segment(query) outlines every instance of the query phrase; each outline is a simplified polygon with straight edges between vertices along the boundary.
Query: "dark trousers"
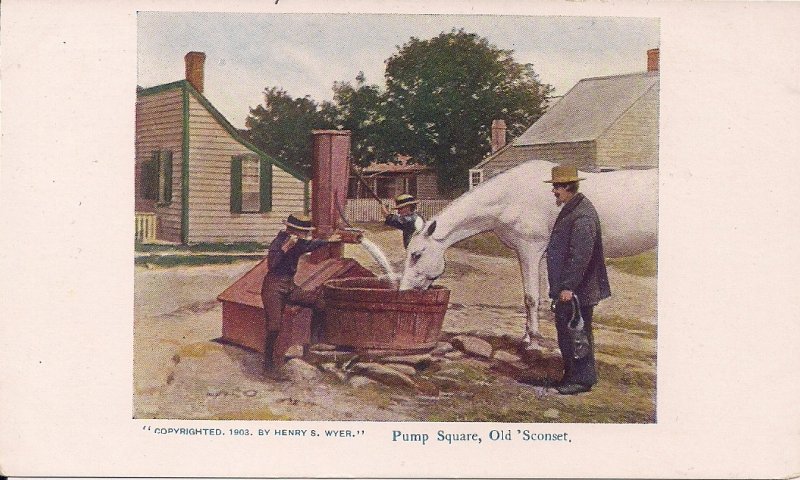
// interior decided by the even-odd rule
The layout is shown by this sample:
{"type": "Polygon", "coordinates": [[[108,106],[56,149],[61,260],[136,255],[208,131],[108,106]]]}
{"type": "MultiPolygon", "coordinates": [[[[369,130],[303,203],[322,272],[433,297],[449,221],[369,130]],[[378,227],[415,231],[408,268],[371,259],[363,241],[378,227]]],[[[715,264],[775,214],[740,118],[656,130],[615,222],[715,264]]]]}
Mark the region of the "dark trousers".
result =
{"type": "Polygon", "coordinates": [[[292,288],[292,276],[274,276],[267,274],[262,283],[261,297],[264,308],[266,332],[265,339],[264,367],[267,371],[278,366],[282,363],[282,358],[277,358],[275,347],[279,336],[283,312],[292,288]]]}
{"type": "MultiPolygon", "coordinates": [[[[312,338],[317,338],[322,327],[318,311],[321,307],[321,289],[307,291],[293,283],[293,276],[275,276],[267,274],[262,282],[261,297],[264,310],[266,332],[265,339],[264,370],[276,369],[284,364],[286,350],[299,338],[292,336],[297,334],[292,322],[292,317],[285,317],[286,305],[295,305],[313,309],[311,329],[312,338]]],[[[311,339],[307,339],[304,344],[305,348],[311,339]]]]}
{"type": "Polygon", "coordinates": [[[568,302],[557,302],[555,310],[555,320],[558,342],[564,364],[564,374],[561,384],[578,384],[591,386],[597,383],[597,375],[595,366],[594,347],[592,325],[593,306],[581,306],[580,311],[584,321],[584,326],[589,339],[589,353],[583,358],[574,360],[573,349],[567,326],[572,318],[572,304],[568,302]]]}

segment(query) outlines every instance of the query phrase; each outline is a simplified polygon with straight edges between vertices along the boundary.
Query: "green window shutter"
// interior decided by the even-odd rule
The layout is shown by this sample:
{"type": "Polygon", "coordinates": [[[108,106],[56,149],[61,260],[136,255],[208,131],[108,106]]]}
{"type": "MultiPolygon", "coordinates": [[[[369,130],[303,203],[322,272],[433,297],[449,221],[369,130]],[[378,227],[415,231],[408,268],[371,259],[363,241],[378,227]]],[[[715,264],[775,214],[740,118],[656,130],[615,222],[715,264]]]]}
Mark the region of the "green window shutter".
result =
{"type": "Polygon", "coordinates": [[[230,207],[232,213],[242,213],[242,158],[238,156],[233,156],[231,162],[231,186],[230,190],[231,194],[231,203],[230,207]]]}
{"type": "Polygon", "coordinates": [[[304,182],[304,212],[305,214],[309,214],[310,210],[310,183],[308,180],[304,182]]]}
{"type": "Polygon", "coordinates": [[[160,176],[161,168],[161,164],[160,151],[153,152],[153,160],[152,158],[154,173],[154,177],[153,194],[156,201],[160,201],[160,182],[161,178],[160,176]]]}
{"type": "Polygon", "coordinates": [[[270,211],[272,208],[272,173],[271,162],[261,156],[260,163],[259,176],[260,186],[260,207],[259,211],[262,213],[270,211]]]}
{"type": "Polygon", "coordinates": [[[172,151],[162,152],[161,162],[161,166],[164,170],[164,189],[163,202],[168,203],[172,203],[172,189],[173,167],[173,155],[172,151]]]}
{"type": "Polygon", "coordinates": [[[141,165],[140,178],[140,194],[141,198],[151,200],[158,200],[159,171],[158,168],[159,163],[158,152],[154,152],[151,159],[143,161],[141,165]]]}

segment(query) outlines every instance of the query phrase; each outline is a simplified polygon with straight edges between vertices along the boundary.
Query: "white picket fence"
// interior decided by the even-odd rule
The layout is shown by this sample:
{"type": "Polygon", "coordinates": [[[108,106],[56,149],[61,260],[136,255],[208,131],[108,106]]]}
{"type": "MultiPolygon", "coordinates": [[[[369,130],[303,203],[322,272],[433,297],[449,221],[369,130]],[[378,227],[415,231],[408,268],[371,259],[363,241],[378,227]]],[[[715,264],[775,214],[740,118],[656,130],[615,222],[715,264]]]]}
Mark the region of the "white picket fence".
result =
{"type": "Polygon", "coordinates": [[[156,240],[156,213],[149,213],[135,212],[135,231],[136,239],[143,243],[150,243],[156,240]]]}
{"type": "MultiPolygon", "coordinates": [[[[374,222],[383,222],[384,220],[380,205],[375,199],[368,198],[362,199],[348,199],[345,210],[345,214],[349,222],[357,222],[361,223],[374,222]]],[[[423,218],[428,219],[440,212],[452,200],[442,199],[420,199],[417,207],[417,211],[423,218]]],[[[382,202],[389,207],[394,204],[393,199],[386,199],[382,202]]]]}

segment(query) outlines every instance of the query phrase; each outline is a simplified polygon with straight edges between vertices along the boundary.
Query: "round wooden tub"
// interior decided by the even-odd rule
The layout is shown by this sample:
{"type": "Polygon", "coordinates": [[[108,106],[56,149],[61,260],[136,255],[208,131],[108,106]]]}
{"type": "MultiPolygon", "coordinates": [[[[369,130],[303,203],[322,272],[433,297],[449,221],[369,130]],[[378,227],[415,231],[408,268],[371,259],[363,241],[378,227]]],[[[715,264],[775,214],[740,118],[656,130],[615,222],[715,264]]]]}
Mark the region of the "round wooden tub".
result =
{"type": "Polygon", "coordinates": [[[449,301],[449,290],[437,285],[423,291],[413,290],[399,291],[390,281],[376,278],[347,278],[327,281],[323,287],[323,296],[325,303],[325,316],[321,337],[322,342],[363,351],[396,351],[400,353],[419,353],[431,350],[438,340],[449,301]]]}

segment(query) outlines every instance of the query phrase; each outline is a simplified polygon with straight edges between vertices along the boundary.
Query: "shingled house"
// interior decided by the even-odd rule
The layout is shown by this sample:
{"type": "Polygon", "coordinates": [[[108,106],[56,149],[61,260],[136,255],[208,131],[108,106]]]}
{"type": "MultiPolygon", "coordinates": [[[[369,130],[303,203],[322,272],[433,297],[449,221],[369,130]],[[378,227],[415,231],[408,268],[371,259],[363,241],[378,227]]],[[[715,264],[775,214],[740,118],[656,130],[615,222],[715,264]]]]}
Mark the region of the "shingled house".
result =
{"type": "Polygon", "coordinates": [[[385,205],[394,205],[394,198],[398,195],[405,193],[415,196],[419,201],[416,209],[425,219],[437,213],[451,200],[439,194],[437,184],[437,176],[435,170],[429,166],[409,162],[410,157],[398,155],[396,163],[373,163],[362,169],[360,174],[364,181],[360,181],[355,174],[350,176],[348,184],[348,199],[346,213],[348,220],[356,222],[364,222],[383,221],[383,216],[380,209],[380,204],[374,200],[373,193],[377,195],[385,205]]]}
{"type": "Polygon", "coordinates": [[[408,193],[420,199],[434,199],[441,198],[437,190],[437,177],[433,168],[425,165],[409,163],[409,157],[398,156],[398,161],[394,163],[373,163],[361,170],[361,176],[367,182],[366,187],[354,174],[350,176],[348,186],[348,199],[372,198],[366,191],[367,186],[382,199],[391,199],[402,193],[408,193]]]}
{"type": "Polygon", "coordinates": [[[510,144],[505,145],[505,128],[493,128],[492,153],[470,171],[470,187],[529,160],[538,159],[573,165],[584,171],[605,171],[630,168],[658,167],[659,70],[658,65],[658,49],[648,50],[647,72],[583,79],[572,88],[526,131],[510,144]]]}
{"type": "Polygon", "coordinates": [[[139,240],[183,243],[210,242],[239,242],[264,241],[273,236],[289,213],[307,210],[309,203],[309,180],[301,173],[264,153],[243,138],[203,94],[204,67],[205,53],[189,52],[185,57],[187,79],[138,90],[136,105],[135,185],[136,235],[139,240]]]}

